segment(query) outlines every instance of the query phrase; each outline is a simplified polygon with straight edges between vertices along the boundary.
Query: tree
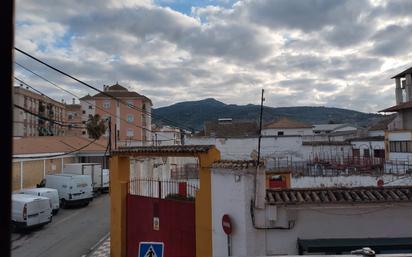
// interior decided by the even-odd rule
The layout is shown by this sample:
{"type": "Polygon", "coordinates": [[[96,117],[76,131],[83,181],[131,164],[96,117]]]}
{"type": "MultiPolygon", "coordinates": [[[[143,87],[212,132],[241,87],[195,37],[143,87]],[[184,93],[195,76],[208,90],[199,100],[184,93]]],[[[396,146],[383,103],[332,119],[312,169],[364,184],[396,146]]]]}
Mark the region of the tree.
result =
{"type": "Polygon", "coordinates": [[[99,114],[95,114],[93,117],[93,115],[89,115],[89,118],[86,124],[86,129],[90,138],[98,140],[106,131],[107,129],[107,127],[104,120],[102,120],[99,114]]]}

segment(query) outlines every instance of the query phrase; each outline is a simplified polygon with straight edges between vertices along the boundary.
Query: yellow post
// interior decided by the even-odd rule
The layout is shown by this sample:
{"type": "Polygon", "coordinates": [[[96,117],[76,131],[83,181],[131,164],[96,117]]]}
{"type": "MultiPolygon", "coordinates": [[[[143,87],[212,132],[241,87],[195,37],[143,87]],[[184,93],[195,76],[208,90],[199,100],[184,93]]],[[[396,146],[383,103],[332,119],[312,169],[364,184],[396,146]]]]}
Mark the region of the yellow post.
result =
{"type": "Polygon", "coordinates": [[[111,186],[110,190],[111,212],[111,225],[110,230],[111,242],[111,246],[110,253],[112,257],[126,257],[126,207],[127,187],[130,177],[130,162],[129,157],[119,156],[113,156],[110,160],[110,182],[111,186]]]}
{"type": "Polygon", "coordinates": [[[196,195],[195,207],[196,243],[196,257],[212,257],[212,214],[211,210],[212,206],[211,193],[211,173],[210,171],[212,163],[220,159],[220,152],[215,149],[211,149],[208,154],[200,154],[199,157],[200,168],[199,173],[200,188],[196,195]]]}

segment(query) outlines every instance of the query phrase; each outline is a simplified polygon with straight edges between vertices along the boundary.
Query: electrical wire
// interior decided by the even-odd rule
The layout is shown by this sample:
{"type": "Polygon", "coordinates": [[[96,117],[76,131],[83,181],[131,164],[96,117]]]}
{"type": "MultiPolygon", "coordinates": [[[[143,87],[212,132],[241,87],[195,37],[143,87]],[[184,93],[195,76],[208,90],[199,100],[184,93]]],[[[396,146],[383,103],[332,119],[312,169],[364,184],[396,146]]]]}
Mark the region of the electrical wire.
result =
{"type": "Polygon", "coordinates": [[[150,116],[152,117],[156,117],[159,119],[171,124],[175,124],[176,126],[180,128],[189,130],[193,132],[195,128],[188,127],[185,125],[182,126],[178,123],[174,121],[164,118],[158,115],[156,115],[143,109],[137,107],[131,104],[129,104],[122,100],[116,97],[89,84],[57,68],[47,63],[20,49],[16,47],[14,47],[15,50],[40,63],[55,71],[64,75],[81,84],[102,94],[108,97],[118,101],[123,104],[141,112],[145,113],[150,116]]]}
{"type": "MultiPolygon", "coordinates": [[[[30,88],[39,94],[51,100],[51,101],[55,101],[55,102],[57,101],[52,98],[48,96],[42,92],[31,86],[22,80],[16,77],[13,78],[26,86],[30,88]]],[[[73,123],[83,124],[82,122],[62,122],[64,123],[74,124],[73,123]]]]}
{"type": "MultiPolygon", "coordinates": [[[[75,97],[80,100],[80,97],[81,99],[81,97],[66,89],[60,86],[44,77],[28,68],[22,65],[17,62],[15,62],[18,66],[38,77],[42,79],[50,84],[55,87],[75,97]]],[[[125,119],[108,111],[101,107],[93,103],[86,100],[81,100],[82,101],[86,102],[87,104],[91,105],[100,110],[108,114],[117,118],[125,123],[134,125],[136,127],[150,132],[156,134],[156,132],[147,128],[131,123],[125,119]]],[[[165,141],[172,141],[175,139],[171,139],[165,136],[160,134],[161,137],[166,138],[166,140],[156,140],[160,142],[165,141]]],[[[19,81],[32,88],[34,88],[25,82],[19,79],[18,81],[19,81]]],[[[149,142],[154,140],[133,140],[136,141],[140,141],[144,142],[147,141],[149,142]]]]}
{"type": "Polygon", "coordinates": [[[14,104],[14,107],[19,108],[17,109],[23,110],[23,111],[39,118],[43,120],[45,120],[57,125],[64,127],[77,128],[87,128],[83,126],[79,127],[74,125],[67,124],[63,124],[59,121],[49,118],[33,112],[27,109],[16,104],[14,104]]]}
{"type": "Polygon", "coordinates": [[[93,139],[95,140],[91,141],[87,144],[81,147],[71,151],[65,153],[52,155],[43,156],[39,156],[33,157],[34,156],[24,157],[13,157],[13,159],[30,159],[47,158],[51,158],[63,156],[75,153],[80,151],[86,148],[97,141],[97,139],[93,139]]]}

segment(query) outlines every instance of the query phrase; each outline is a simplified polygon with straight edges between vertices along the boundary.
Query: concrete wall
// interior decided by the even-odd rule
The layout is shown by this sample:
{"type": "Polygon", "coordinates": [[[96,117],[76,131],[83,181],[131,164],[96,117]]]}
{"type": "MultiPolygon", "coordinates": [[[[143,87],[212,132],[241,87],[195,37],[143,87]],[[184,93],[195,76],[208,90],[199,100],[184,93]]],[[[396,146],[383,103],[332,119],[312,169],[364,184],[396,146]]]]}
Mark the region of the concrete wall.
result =
{"type": "Polygon", "coordinates": [[[212,226],[213,256],[228,256],[227,237],[222,228],[222,218],[224,214],[230,215],[232,221],[233,231],[231,236],[232,240],[232,256],[259,256],[264,255],[262,244],[264,241],[264,235],[253,228],[251,220],[250,210],[250,206],[253,195],[253,174],[244,170],[238,171],[234,171],[218,169],[212,169],[212,226]]]}
{"type": "Polygon", "coordinates": [[[302,135],[300,136],[307,135],[313,135],[313,131],[312,128],[298,128],[282,129],[278,128],[280,129],[262,129],[262,135],[267,136],[277,136],[279,131],[284,133],[284,135],[302,135]]]}
{"type": "MultiPolygon", "coordinates": [[[[317,155],[338,156],[348,156],[352,150],[350,145],[345,146],[325,145],[316,146],[302,145],[302,136],[281,136],[277,137],[273,136],[274,137],[263,137],[261,143],[261,155],[263,158],[268,157],[290,157],[294,161],[302,161],[317,155]]],[[[233,160],[242,160],[251,159],[254,154],[253,152],[257,152],[258,138],[217,138],[195,137],[186,138],[186,144],[210,144],[215,145],[220,152],[222,159],[233,160]]]]}
{"type": "Polygon", "coordinates": [[[409,237],[412,230],[412,223],[410,219],[412,212],[412,204],[374,204],[352,205],[302,205],[277,207],[273,210],[275,221],[269,221],[269,209],[266,205],[263,218],[266,227],[288,227],[289,221],[294,221],[294,225],[289,229],[255,229],[251,221],[250,208],[250,201],[253,197],[253,176],[247,175],[246,170],[239,171],[212,169],[212,220],[213,242],[213,256],[227,256],[227,239],[222,229],[221,220],[223,214],[228,214],[231,218],[234,228],[232,236],[233,256],[258,256],[290,254],[298,254],[297,242],[298,238],[303,239],[359,238],[376,238],[409,237]]]}
{"type": "MultiPolygon", "coordinates": [[[[57,173],[61,173],[62,167],[62,158],[55,158],[55,159],[23,160],[19,160],[17,159],[13,160],[12,173],[12,190],[14,191],[19,190],[25,188],[31,188],[36,187],[37,184],[41,182],[45,175],[50,174],[57,173]]],[[[76,162],[76,157],[63,157],[63,164],[76,162]]]]}
{"type": "Polygon", "coordinates": [[[353,187],[376,186],[379,179],[383,180],[385,185],[393,186],[402,185],[412,185],[412,177],[406,177],[403,175],[384,175],[380,176],[366,175],[357,175],[347,176],[341,175],[343,176],[310,176],[292,177],[291,182],[291,188],[308,188],[339,187],[353,187]]]}
{"type": "Polygon", "coordinates": [[[403,109],[401,113],[402,119],[402,125],[403,125],[402,129],[412,129],[412,110],[408,109],[404,110],[403,109]]]}

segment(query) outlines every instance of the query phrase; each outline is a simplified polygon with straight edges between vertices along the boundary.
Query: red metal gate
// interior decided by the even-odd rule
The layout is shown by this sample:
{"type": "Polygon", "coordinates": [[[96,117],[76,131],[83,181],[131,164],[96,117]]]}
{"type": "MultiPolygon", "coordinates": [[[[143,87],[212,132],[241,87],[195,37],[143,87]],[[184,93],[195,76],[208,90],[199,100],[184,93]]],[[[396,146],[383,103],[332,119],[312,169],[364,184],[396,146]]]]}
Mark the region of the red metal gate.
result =
{"type": "Polygon", "coordinates": [[[127,199],[127,257],[138,257],[139,245],[140,242],[160,242],[164,243],[164,257],[193,257],[196,255],[195,228],[195,204],[194,197],[196,187],[186,183],[184,184],[180,181],[173,181],[135,180],[130,183],[127,199]]]}

